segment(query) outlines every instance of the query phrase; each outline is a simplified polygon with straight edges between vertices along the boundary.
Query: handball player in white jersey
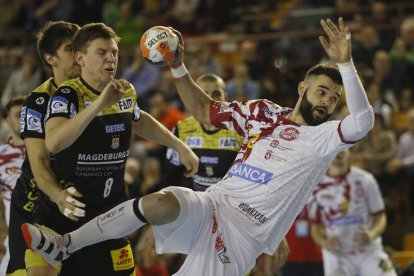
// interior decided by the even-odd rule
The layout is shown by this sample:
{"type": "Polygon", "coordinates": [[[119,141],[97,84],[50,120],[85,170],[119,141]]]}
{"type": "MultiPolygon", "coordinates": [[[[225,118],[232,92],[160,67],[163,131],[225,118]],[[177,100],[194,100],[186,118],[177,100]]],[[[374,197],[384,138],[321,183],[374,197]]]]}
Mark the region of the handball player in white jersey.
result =
{"type": "Polygon", "coordinates": [[[311,232],[313,238],[322,248],[325,276],[397,276],[388,255],[383,251],[381,236],[386,227],[386,218],[384,202],[376,180],[371,173],[355,167],[351,167],[351,154],[348,149],[339,153],[329,168],[327,173],[316,187],[308,204],[309,214],[312,221],[311,232]]]}
{"type": "Polygon", "coordinates": [[[122,237],[148,223],[154,226],[157,253],[177,252],[188,254],[186,260],[176,275],[197,275],[226,276],[243,275],[255,265],[255,260],[262,252],[273,254],[297,215],[303,208],[318,181],[325,173],[336,154],[364,137],[373,125],[374,115],[351,59],[351,36],[341,17],[337,26],[330,19],[320,21],[327,38],[320,36],[320,41],[330,59],[339,66],[339,70],[332,66],[320,65],[311,68],[298,87],[299,98],[294,109],[285,108],[267,100],[255,100],[244,102],[214,102],[194,81],[183,64],[184,45],[181,35],[176,31],[181,38],[180,53],[170,66],[179,94],[186,107],[198,121],[237,132],[245,138],[233,165],[223,179],[203,192],[197,192],[181,187],[169,187],[141,198],[128,201],[97,217],[76,230],[62,236],[42,230],[30,224],[23,224],[22,229],[27,241],[33,250],[42,253],[52,264],[67,258],[69,254],[84,247],[104,240],[122,237]],[[340,121],[327,121],[340,98],[343,85],[346,92],[346,98],[350,114],[340,121]]]}

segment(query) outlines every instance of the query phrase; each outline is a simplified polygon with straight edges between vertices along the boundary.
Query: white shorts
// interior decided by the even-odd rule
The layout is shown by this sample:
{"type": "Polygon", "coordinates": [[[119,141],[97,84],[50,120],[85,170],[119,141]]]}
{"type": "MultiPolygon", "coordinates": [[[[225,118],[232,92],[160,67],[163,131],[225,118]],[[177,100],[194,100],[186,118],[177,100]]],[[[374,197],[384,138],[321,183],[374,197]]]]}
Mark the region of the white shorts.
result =
{"type": "Polygon", "coordinates": [[[325,276],[356,276],[354,275],[363,276],[397,276],[389,257],[383,250],[375,248],[375,249],[362,253],[350,255],[351,254],[335,254],[323,249],[323,260],[325,276]]]}
{"type": "Polygon", "coordinates": [[[153,227],[154,234],[156,242],[156,250],[158,254],[167,253],[178,253],[189,254],[181,268],[175,275],[179,276],[183,275],[190,276],[198,275],[209,276],[242,276],[253,268],[257,258],[261,253],[252,246],[246,238],[247,234],[233,224],[231,217],[225,217],[220,210],[220,204],[212,193],[204,192],[195,192],[189,189],[180,187],[170,187],[163,189],[173,193],[179,201],[181,208],[180,215],[174,222],[167,224],[153,227]]]}

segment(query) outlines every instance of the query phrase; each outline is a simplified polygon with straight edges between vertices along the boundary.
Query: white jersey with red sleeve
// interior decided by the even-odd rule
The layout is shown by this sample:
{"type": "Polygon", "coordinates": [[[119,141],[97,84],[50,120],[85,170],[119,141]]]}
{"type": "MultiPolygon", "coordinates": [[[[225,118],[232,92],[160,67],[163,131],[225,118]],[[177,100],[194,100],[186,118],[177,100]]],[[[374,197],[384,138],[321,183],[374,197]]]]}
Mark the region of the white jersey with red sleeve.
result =
{"type": "Polygon", "coordinates": [[[24,146],[17,146],[13,145],[10,139],[5,143],[0,146],[0,186],[3,198],[4,206],[5,204],[6,219],[7,225],[9,221],[9,209],[11,197],[11,194],[21,173],[21,167],[23,162],[25,158],[25,150],[24,146]]]}
{"type": "Polygon", "coordinates": [[[226,197],[221,204],[226,206],[225,211],[230,210],[228,215],[235,218],[235,223],[241,222],[240,227],[247,227],[246,231],[263,251],[272,254],[289,229],[295,218],[302,209],[309,198],[315,186],[323,175],[338,152],[352,145],[343,141],[340,129],[341,121],[331,121],[315,126],[309,126],[299,125],[285,118],[292,111],[267,100],[254,100],[245,102],[212,102],[210,110],[210,120],[215,126],[235,131],[244,137],[243,143],[234,163],[221,182],[208,189],[211,192],[218,191],[226,197]]]}
{"type": "Polygon", "coordinates": [[[356,252],[368,251],[374,247],[381,248],[381,238],[379,237],[365,247],[355,242],[354,238],[360,227],[365,227],[369,229],[372,225],[373,215],[384,212],[384,203],[377,182],[373,176],[369,173],[356,167],[352,167],[349,173],[343,176],[333,177],[325,175],[315,189],[308,205],[309,213],[311,220],[324,226],[328,237],[334,236],[340,238],[340,252],[346,254],[352,254],[356,252]]]}

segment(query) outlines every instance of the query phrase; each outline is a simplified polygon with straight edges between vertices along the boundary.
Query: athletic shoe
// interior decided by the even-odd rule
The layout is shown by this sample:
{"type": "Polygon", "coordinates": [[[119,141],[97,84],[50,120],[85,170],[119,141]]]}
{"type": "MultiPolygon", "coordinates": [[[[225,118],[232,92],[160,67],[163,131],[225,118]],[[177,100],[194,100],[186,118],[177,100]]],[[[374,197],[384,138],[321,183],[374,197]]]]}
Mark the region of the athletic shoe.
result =
{"type": "Polygon", "coordinates": [[[63,236],[48,228],[44,227],[40,227],[33,225],[29,223],[25,223],[21,225],[21,229],[23,233],[24,238],[28,247],[34,251],[40,253],[50,265],[55,266],[70,256],[66,247],[69,243],[71,237],[67,235],[63,236]]]}

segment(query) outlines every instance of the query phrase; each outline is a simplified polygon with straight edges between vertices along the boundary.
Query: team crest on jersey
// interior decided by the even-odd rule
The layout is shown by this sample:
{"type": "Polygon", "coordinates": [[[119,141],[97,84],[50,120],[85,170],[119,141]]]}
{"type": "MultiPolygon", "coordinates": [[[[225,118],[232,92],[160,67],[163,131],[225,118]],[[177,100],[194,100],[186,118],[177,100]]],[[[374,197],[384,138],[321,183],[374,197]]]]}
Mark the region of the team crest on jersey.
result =
{"type": "Polygon", "coordinates": [[[27,129],[31,131],[35,131],[41,133],[43,132],[42,129],[41,123],[42,115],[41,113],[36,111],[32,109],[28,109],[27,112],[27,129]]]}
{"type": "Polygon", "coordinates": [[[20,174],[21,172],[21,171],[20,167],[9,167],[5,169],[6,174],[20,174]]]}
{"type": "Polygon", "coordinates": [[[206,168],[206,174],[209,176],[213,176],[214,174],[213,166],[209,165],[208,165],[204,168],[206,168]]]}
{"type": "Polygon", "coordinates": [[[52,98],[51,107],[51,112],[52,114],[57,113],[64,113],[68,112],[68,101],[66,98],[58,96],[52,98]]]}
{"type": "Polygon", "coordinates": [[[291,141],[297,139],[299,136],[299,132],[296,128],[290,127],[287,128],[283,130],[279,133],[279,137],[287,141],[291,141]]]}
{"type": "Polygon", "coordinates": [[[36,104],[41,105],[45,102],[45,99],[42,97],[40,97],[35,100],[36,104]]]}
{"type": "Polygon", "coordinates": [[[265,154],[264,158],[267,160],[269,160],[271,157],[273,153],[271,150],[267,150],[267,152],[265,154]]]}
{"type": "Polygon", "coordinates": [[[120,111],[124,111],[132,108],[132,97],[127,97],[129,98],[121,99],[120,102],[119,100],[117,104],[120,111]]]}
{"type": "Polygon", "coordinates": [[[270,144],[271,147],[276,148],[278,147],[279,143],[280,142],[276,139],[272,140],[272,142],[270,144]]]}
{"type": "Polygon", "coordinates": [[[111,148],[114,149],[118,149],[120,145],[120,140],[119,136],[114,136],[112,137],[112,141],[111,148]]]}

